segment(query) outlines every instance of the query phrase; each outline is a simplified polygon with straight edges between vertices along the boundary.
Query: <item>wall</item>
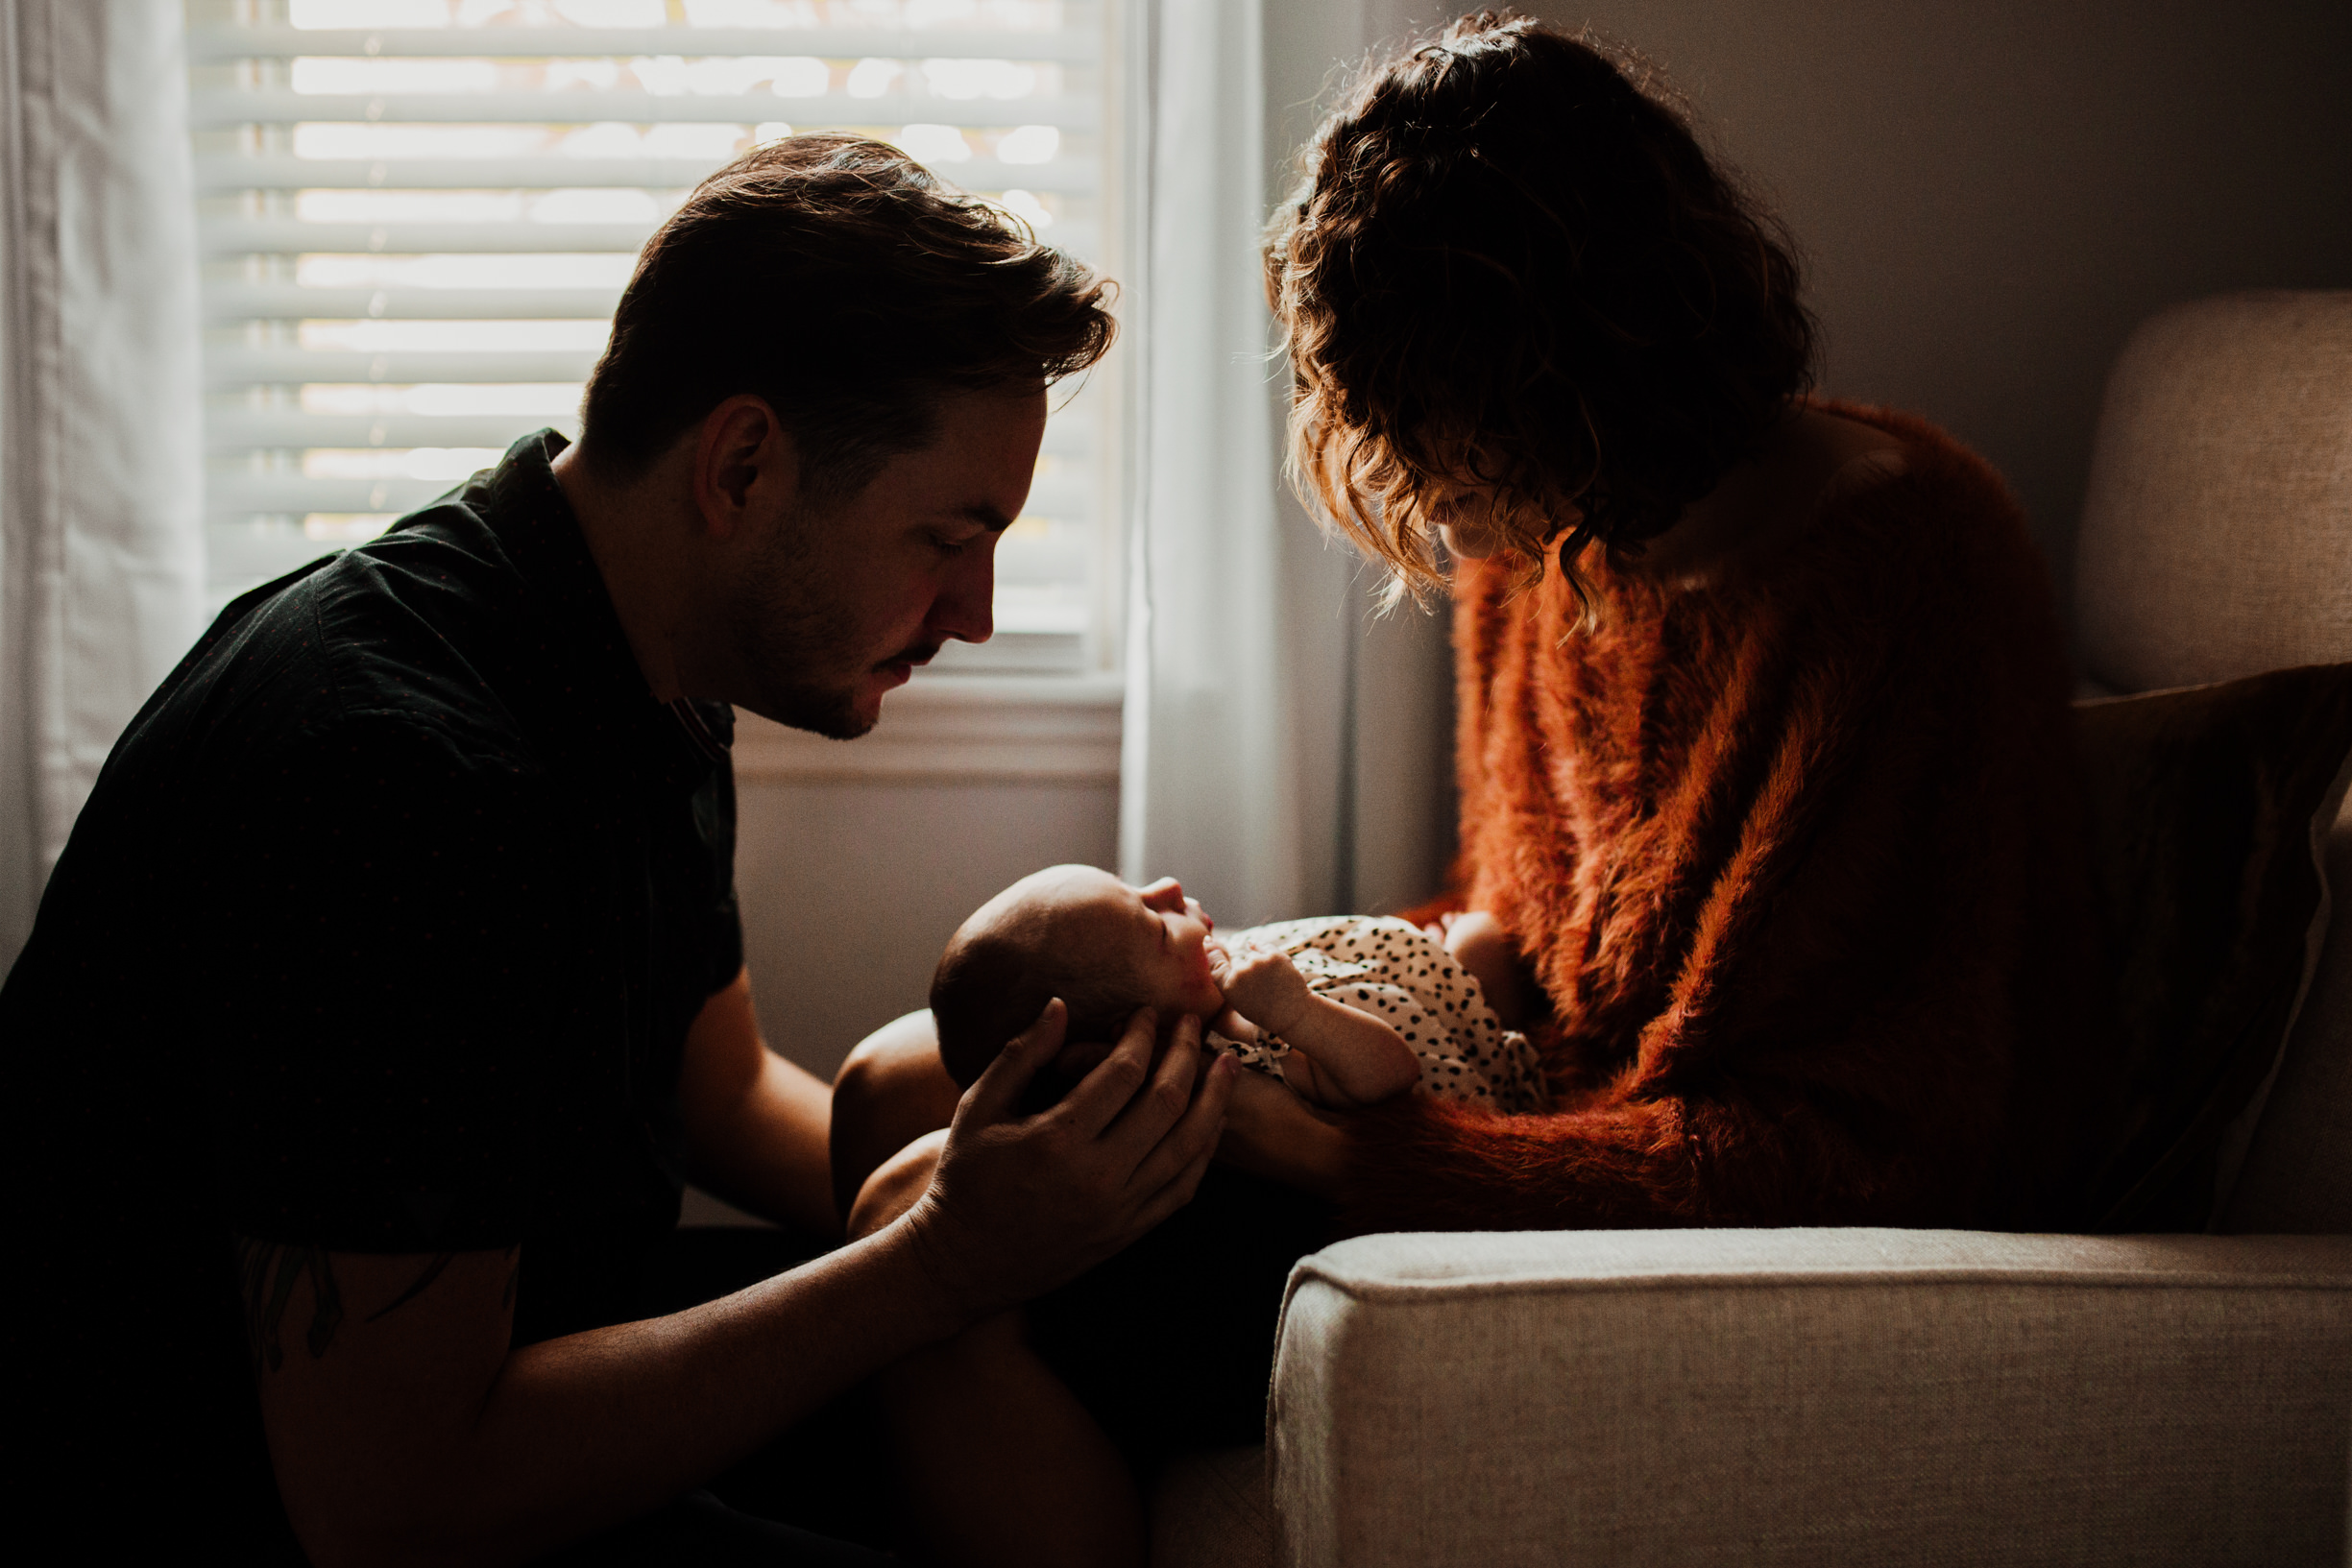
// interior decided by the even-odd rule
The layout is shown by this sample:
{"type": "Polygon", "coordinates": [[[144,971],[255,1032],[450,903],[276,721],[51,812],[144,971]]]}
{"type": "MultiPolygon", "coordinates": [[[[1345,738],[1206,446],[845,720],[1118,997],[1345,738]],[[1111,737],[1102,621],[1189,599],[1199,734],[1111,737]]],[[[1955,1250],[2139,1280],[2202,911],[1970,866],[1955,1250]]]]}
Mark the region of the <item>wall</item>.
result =
{"type": "Polygon", "coordinates": [[[1774,3],[1770,0],[1533,0],[1524,9],[1568,25],[1585,22],[1645,52],[1689,98],[1711,143],[1772,193],[1812,261],[1813,302],[1828,331],[1825,391],[1911,408],[1938,421],[1989,456],[2012,479],[2054,562],[2069,559],[2106,368],[2133,325],[2166,303],[2239,287],[2352,287],[2352,5],[2331,0],[1928,0],[1774,3]]]}
{"type": "Polygon", "coordinates": [[[739,799],[738,886],[754,997],[767,1040],[785,1054],[827,1078],[860,1038],[894,1017],[925,1004],[932,969],[948,936],[974,908],[1006,884],[1045,865],[1071,860],[1109,866],[1116,853],[1120,685],[1109,677],[1063,682],[1047,697],[1016,679],[927,675],[885,698],[880,724],[864,738],[847,745],[740,714],[735,750],[739,799]]]}
{"type": "MultiPolygon", "coordinates": [[[[1374,599],[1385,579],[1344,545],[1321,535],[1287,490],[1277,510],[1292,582],[1317,585],[1322,598],[1293,618],[1294,669],[1314,674],[1306,700],[1332,705],[1342,716],[1332,733],[1311,733],[1299,760],[1302,788],[1324,793],[1311,821],[1330,821],[1329,842],[1309,844],[1308,885],[1321,894],[1316,911],[1389,912],[1423,902],[1440,890],[1455,846],[1451,660],[1445,606],[1404,606],[1382,616],[1374,599]]],[[[1362,60],[1410,35],[1441,24],[1449,12],[1423,0],[1269,0],[1264,13],[1266,180],[1270,206],[1296,183],[1296,156],[1336,93],[1362,60]]],[[[1269,413],[1279,429],[1285,405],[1277,395],[1269,413]]]]}
{"type": "Polygon", "coordinates": [[[749,782],[740,788],[738,878],[754,994],[766,1040],[783,1053],[828,1079],[859,1038],[900,1013],[924,1005],[932,970],[948,936],[973,909],[1009,882],[1047,864],[1075,860],[1109,866],[1115,858],[1117,800],[1112,782],[773,780],[749,782]]]}

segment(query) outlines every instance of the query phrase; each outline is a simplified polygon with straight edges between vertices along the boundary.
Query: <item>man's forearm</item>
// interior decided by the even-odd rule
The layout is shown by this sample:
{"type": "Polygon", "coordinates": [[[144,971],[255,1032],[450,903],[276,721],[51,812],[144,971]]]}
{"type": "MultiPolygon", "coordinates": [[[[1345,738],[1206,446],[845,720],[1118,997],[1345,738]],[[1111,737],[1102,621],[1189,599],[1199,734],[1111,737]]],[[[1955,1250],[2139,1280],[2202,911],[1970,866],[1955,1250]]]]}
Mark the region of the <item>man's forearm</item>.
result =
{"type": "Polygon", "coordinates": [[[922,1267],[914,1239],[901,1227],[688,1313],[532,1345],[513,1354],[473,1434],[476,1464],[509,1476],[517,1502],[542,1496],[567,1514],[588,1502],[616,1521],[695,1485],[876,1369],[964,1327],[922,1267]]]}
{"type": "Polygon", "coordinates": [[[963,1320],[923,1264],[919,1235],[906,1221],[799,1268],[688,1313],[570,1336],[508,1352],[473,1416],[396,1451],[376,1450],[364,1438],[339,1452],[301,1454],[278,1447],[282,1490],[305,1546],[320,1563],[519,1563],[636,1515],[695,1485],[877,1368],[964,1327],[963,1320]],[[311,1465],[339,1474],[286,1475],[311,1465]]]}
{"type": "Polygon", "coordinates": [[[829,1085],[765,1047],[758,1026],[746,972],[740,972],[732,983],[710,997],[689,1031],[682,1055],[677,1108],[686,1140],[691,1179],[739,1207],[815,1235],[838,1236],[841,1222],[834,1205],[828,1144],[832,1095],[829,1085]]]}
{"type": "Polygon", "coordinates": [[[785,1275],[686,1314],[512,1350],[515,1249],[435,1256],[336,1253],[247,1239],[241,1279],[256,1332],[256,1382],[280,1494],[302,1543],[318,1563],[521,1562],[674,1498],[878,1366],[1045,1291],[1117,1251],[1188,1200],[1213,1152],[1236,1073],[1228,1060],[1201,1069],[1197,1019],[1178,1020],[1170,1048],[1153,1059],[1154,1017],[1139,1011],[1107,1058],[1045,1112],[1017,1118],[1019,1096],[1061,1046],[1066,1010],[1057,1002],[1006,1048],[962,1099],[929,1189],[905,1215],[863,1240],[785,1275]],[[313,1330],[295,1347],[278,1328],[307,1315],[313,1330]]]}
{"type": "Polygon", "coordinates": [[[813,1236],[838,1238],[842,1221],[834,1204],[829,1153],[830,1089],[791,1062],[763,1048],[763,1070],[723,1122],[712,1117],[691,1131],[689,1179],[737,1207],[813,1236]]]}

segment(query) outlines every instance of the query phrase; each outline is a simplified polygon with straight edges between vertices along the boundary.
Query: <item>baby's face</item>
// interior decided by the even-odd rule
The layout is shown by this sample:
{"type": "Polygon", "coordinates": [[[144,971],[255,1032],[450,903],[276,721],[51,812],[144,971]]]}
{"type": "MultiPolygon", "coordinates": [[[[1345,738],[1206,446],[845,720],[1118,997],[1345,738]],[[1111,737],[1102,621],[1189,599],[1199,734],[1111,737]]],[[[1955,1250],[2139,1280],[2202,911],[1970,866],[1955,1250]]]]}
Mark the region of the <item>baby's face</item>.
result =
{"type": "Polygon", "coordinates": [[[1120,907],[1120,918],[1135,926],[1134,950],[1139,975],[1145,977],[1152,1004],[1163,1014],[1217,1012],[1223,1005],[1223,993],[1212,978],[1206,940],[1215,926],[1200,904],[1187,897],[1175,878],[1164,878],[1140,889],[1117,883],[1121,897],[1114,901],[1120,907]],[[1130,899],[1150,917],[1148,924],[1136,923],[1128,908],[1130,899]]]}
{"type": "Polygon", "coordinates": [[[1223,1006],[1223,995],[1212,977],[1205,942],[1214,923],[1173,877],[1137,888],[1093,867],[1067,867],[1041,875],[1039,893],[1053,904],[1052,928],[1063,934],[1055,940],[1076,938],[1103,944],[1104,955],[1133,977],[1140,1003],[1152,1005],[1165,1017],[1179,1013],[1213,1014],[1223,1006]]]}

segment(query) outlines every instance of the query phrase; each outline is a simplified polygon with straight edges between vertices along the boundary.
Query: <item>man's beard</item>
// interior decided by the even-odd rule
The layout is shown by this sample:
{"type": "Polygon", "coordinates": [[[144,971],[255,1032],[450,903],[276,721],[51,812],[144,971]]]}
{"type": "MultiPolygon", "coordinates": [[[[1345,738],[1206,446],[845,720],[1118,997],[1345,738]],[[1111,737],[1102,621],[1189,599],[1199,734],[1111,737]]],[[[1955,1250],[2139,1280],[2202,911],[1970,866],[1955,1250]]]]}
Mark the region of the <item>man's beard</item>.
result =
{"type": "MultiPolygon", "coordinates": [[[[758,712],[783,725],[837,739],[854,739],[871,731],[880,713],[869,716],[858,711],[854,692],[803,677],[777,678],[763,668],[758,712]]],[[[773,650],[763,650],[764,659],[773,650]]]]}
{"type": "Polygon", "coordinates": [[[902,649],[880,661],[860,663],[854,615],[823,591],[824,568],[811,535],[823,521],[803,510],[788,519],[738,604],[738,640],[758,689],[753,711],[789,727],[838,739],[855,739],[870,731],[879,717],[859,712],[856,688],[861,676],[892,662],[923,663],[938,650],[935,644],[902,649]]]}

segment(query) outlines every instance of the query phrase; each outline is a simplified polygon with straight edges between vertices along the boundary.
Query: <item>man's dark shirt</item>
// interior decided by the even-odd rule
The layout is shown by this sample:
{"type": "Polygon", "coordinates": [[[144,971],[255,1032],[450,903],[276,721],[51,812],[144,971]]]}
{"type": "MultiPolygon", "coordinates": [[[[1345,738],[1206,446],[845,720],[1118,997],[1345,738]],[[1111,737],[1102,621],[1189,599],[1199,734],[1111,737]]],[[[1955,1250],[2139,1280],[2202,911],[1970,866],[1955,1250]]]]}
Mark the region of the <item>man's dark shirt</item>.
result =
{"type": "MultiPolygon", "coordinates": [[[[111,756],[46,888],[35,929],[0,994],[0,1093],[12,1118],[21,1280],[37,1328],[18,1340],[31,1389],[11,1404],[19,1437],[44,1453],[46,1507],[104,1499],[129,1535],[167,1534],[175,1548],[242,1539],[255,1556],[291,1550],[267,1469],[234,1280],[231,1236],[360,1253],[522,1248],[516,1337],[521,1343],[610,1319],[639,1252],[676,1222],[674,1099],[683,1037],[700,1007],[741,965],[733,887],[732,714],[720,705],[661,705],[648,690],[549,463],[563,440],[547,431],[517,443],[499,467],[371,542],[234,602],[139,712],[111,756]]],[[[312,1318],[297,1306],[279,1323],[282,1355],[307,1356],[312,1318]]]]}

